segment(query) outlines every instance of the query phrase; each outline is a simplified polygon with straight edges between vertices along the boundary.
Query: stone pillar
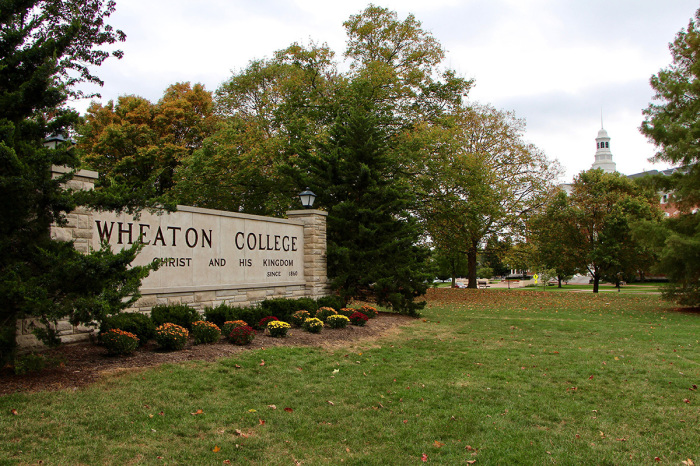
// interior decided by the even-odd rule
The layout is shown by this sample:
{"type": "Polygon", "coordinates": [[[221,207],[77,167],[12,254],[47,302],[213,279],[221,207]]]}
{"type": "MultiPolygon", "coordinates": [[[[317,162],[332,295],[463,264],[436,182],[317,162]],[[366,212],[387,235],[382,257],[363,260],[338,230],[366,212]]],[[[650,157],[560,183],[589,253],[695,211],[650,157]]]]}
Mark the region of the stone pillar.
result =
{"type": "MultiPolygon", "coordinates": [[[[84,207],[79,207],[66,215],[68,222],[65,226],[60,227],[53,225],[51,228],[51,238],[60,241],[74,241],[74,246],[77,251],[84,253],[88,253],[92,242],[93,228],[92,229],[93,217],[92,211],[84,207]]],[[[94,184],[98,176],[98,172],[87,170],[79,170],[66,185],[67,189],[78,190],[90,190],[94,189],[94,184]]],[[[52,177],[56,178],[66,173],[70,172],[70,169],[62,166],[52,166],[52,177]]]]}
{"type": "Polygon", "coordinates": [[[308,297],[315,298],[330,295],[330,289],[327,276],[327,258],[326,254],[327,250],[326,222],[327,212],[313,209],[303,210],[288,211],[286,216],[290,219],[303,221],[304,227],[304,253],[305,263],[304,270],[306,285],[306,292],[308,297]]]}

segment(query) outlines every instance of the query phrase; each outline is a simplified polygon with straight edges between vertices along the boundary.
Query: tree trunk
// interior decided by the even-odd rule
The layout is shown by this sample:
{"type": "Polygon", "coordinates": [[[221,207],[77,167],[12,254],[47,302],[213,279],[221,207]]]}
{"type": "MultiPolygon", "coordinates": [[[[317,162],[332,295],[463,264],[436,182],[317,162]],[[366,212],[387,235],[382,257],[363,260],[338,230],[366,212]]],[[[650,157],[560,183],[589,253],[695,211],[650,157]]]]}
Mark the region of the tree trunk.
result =
{"type": "Polygon", "coordinates": [[[468,264],[468,288],[477,289],[477,255],[478,251],[477,248],[478,242],[473,242],[469,247],[467,254],[468,264]]]}
{"type": "Polygon", "coordinates": [[[594,279],[593,286],[593,293],[598,293],[599,287],[600,277],[597,273],[593,275],[593,281],[594,279]]]}
{"type": "Polygon", "coordinates": [[[557,276],[558,284],[558,288],[562,288],[562,279],[561,275],[559,275],[557,276]]]}

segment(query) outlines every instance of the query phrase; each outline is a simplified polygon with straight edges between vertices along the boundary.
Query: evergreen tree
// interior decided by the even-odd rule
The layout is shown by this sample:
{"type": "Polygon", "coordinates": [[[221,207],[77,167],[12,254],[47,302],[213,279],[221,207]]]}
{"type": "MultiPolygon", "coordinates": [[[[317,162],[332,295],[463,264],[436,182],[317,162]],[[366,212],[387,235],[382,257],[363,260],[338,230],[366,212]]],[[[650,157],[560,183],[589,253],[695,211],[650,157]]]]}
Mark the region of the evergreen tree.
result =
{"type": "MultiPolygon", "coordinates": [[[[128,268],[137,251],[137,247],[115,254],[103,249],[88,255],[79,254],[70,244],[50,239],[50,225],[66,223],[66,214],[77,206],[75,196],[61,187],[71,178],[70,174],[52,180],[51,167],[57,165],[77,168],[78,160],[70,145],[66,143],[50,150],[42,145],[49,135],[68,135],[78,119],[77,113],[63,106],[68,98],[85,96],[75,86],[81,82],[102,83],[91,71],[91,67],[100,65],[110,54],[99,47],[124,40],[124,34],[103,23],[114,10],[114,1],[92,0],[18,0],[2,2],[0,13],[0,176],[0,276],[0,359],[9,360],[14,349],[17,318],[35,317],[45,325],[38,335],[50,343],[58,341],[52,323],[67,316],[72,323],[86,323],[106,313],[117,311],[125,306],[124,296],[137,293],[140,278],[148,274],[148,268],[128,268]]],[[[119,58],[122,52],[112,52],[119,58]]]]}
{"type": "Polygon", "coordinates": [[[680,210],[678,217],[666,220],[662,226],[647,225],[639,236],[653,246],[660,257],[656,271],[665,275],[671,280],[664,296],[683,304],[700,305],[700,216],[694,213],[700,203],[700,146],[698,142],[700,133],[700,31],[700,8],[691,19],[687,28],[680,31],[670,46],[672,64],[667,68],[661,70],[651,78],[651,85],[654,90],[656,103],[651,103],[644,112],[645,118],[640,131],[657,145],[658,151],[654,159],[680,165],[681,169],[671,177],[660,177],[656,180],[658,189],[672,193],[671,200],[680,210]]]}
{"type": "Polygon", "coordinates": [[[316,154],[310,155],[312,174],[310,186],[319,194],[318,204],[329,207],[328,224],[328,269],[333,288],[344,298],[373,295],[379,303],[389,305],[399,312],[414,315],[425,303],[413,301],[425,293],[430,275],[424,271],[428,250],[419,246],[420,232],[417,221],[409,214],[415,199],[399,159],[390,149],[390,134],[386,129],[393,116],[390,109],[382,109],[372,98],[372,88],[362,81],[355,81],[346,90],[331,128],[328,142],[321,144],[316,154]]]}

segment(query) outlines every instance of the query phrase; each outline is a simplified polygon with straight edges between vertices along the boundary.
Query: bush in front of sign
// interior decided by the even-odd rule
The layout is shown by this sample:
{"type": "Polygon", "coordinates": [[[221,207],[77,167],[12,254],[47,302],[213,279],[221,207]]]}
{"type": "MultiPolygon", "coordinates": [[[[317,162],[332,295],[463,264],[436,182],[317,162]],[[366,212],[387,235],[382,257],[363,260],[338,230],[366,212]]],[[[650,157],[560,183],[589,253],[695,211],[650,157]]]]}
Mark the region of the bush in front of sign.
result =
{"type": "Polygon", "coordinates": [[[337,313],[333,308],[327,307],[320,307],[316,313],[315,317],[319,319],[324,322],[325,322],[328,317],[332,315],[337,315],[337,313]]]}
{"type": "Polygon", "coordinates": [[[349,324],[350,320],[347,316],[341,315],[332,315],[327,318],[326,323],[329,327],[334,329],[345,328],[349,324]]]}
{"type": "Polygon", "coordinates": [[[221,331],[218,326],[210,322],[204,321],[197,321],[192,324],[192,335],[195,345],[218,342],[221,336],[221,331]]]}
{"type": "Polygon", "coordinates": [[[134,312],[124,312],[114,315],[105,317],[100,324],[100,334],[99,338],[102,342],[102,336],[111,329],[119,329],[134,334],[139,340],[139,345],[143,345],[149,340],[155,337],[155,326],[152,320],[147,315],[134,312]]]}
{"type": "Polygon", "coordinates": [[[311,313],[309,311],[305,310],[299,310],[294,313],[291,317],[292,324],[296,326],[297,327],[302,327],[305,320],[309,318],[311,318],[311,313]]]}
{"type": "Polygon", "coordinates": [[[352,325],[359,326],[364,326],[369,319],[366,315],[360,312],[355,312],[349,318],[352,325]]]}
{"type": "Polygon", "coordinates": [[[236,320],[235,316],[235,310],[232,306],[222,303],[217,306],[205,308],[204,313],[206,321],[212,322],[222,329],[226,321],[231,321],[236,320]]]}
{"type": "Polygon", "coordinates": [[[251,327],[247,325],[243,326],[238,326],[233,329],[230,334],[228,338],[232,344],[241,345],[248,345],[254,340],[255,336],[255,330],[251,327]]]}
{"type": "Polygon", "coordinates": [[[277,337],[282,338],[286,336],[291,326],[289,323],[281,321],[270,321],[267,325],[267,329],[271,337],[277,337]]]}
{"type": "Polygon", "coordinates": [[[160,347],[165,350],[182,350],[186,344],[189,334],[188,330],[181,326],[171,323],[166,323],[156,328],[156,334],[155,339],[160,347]]]}
{"type": "Polygon", "coordinates": [[[242,326],[246,326],[248,325],[245,321],[241,320],[237,320],[233,321],[225,321],[222,327],[222,333],[226,338],[230,338],[229,337],[234,328],[242,326]]]}
{"type": "Polygon", "coordinates": [[[166,323],[172,323],[189,330],[191,327],[193,322],[201,320],[201,316],[197,310],[186,305],[180,304],[175,305],[159,305],[152,308],[151,313],[151,318],[156,326],[160,326],[166,323]]]}
{"type": "Polygon", "coordinates": [[[324,326],[324,322],[317,318],[309,318],[304,321],[303,328],[307,331],[311,333],[320,333],[324,326]]]}
{"type": "Polygon", "coordinates": [[[106,347],[109,354],[114,355],[128,355],[133,353],[139,346],[139,339],[135,334],[118,329],[111,329],[101,334],[102,344],[106,347]]]}

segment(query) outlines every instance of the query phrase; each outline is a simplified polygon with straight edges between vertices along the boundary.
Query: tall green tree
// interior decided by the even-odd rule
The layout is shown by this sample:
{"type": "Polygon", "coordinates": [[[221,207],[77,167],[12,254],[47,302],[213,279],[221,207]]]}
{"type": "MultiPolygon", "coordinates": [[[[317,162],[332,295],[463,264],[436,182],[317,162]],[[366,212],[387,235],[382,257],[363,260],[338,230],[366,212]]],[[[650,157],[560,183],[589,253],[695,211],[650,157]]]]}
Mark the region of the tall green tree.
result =
{"type": "Polygon", "coordinates": [[[569,221],[573,216],[568,196],[563,190],[559,190],[545,207],[543,211],[533,216],[528,225],[529,231],[528,239],[535,247],[536,262],[546,269],[551,269],[555,271],[560,289],[564,279],[585,270],[585,266],[580,262],[577,250],[579,246],[578,242],[580,238],[574,223],[569,221]]]}
{"type": "MultiPolygon", "coordinates": [[[[653,253],[644,243],[637,241],[634,232],[634,225],[643,221],[657,223],[661,217],[655,192],[644,189],[619,173],[606,173],[598,169],[580,173],[574,180],[572,194],[567,198],[568,206],[563,205],[558,221],[568,224],[562,233],[568,235],[561,240],[568,246],[564,251],[579,268],[586,268],[593,279],[593,292],[597,294],[601,280],[617,283],[634,279],[639,270],[647,269],[654,261],[653,253]]],[[[555,202],[561,202],[562,198],[555,198],[555,202]]]]}
{"type": "Polygon", "coordinates": [[[700,305],[700,217],[694,213],[700,203],[700,146],[698,139],[700,132],[700,25],[700,8],[685,28],[681,30],[669,46],[672,58],[672,64],[652,77],[650,83],[655,92],[654,101],[644,111],[645,118],[640,131],[657,146],[656,160],[668,162],[680,166],[681,170],[673,176],[657,179],[657,186],[665,192],[672,191],[672,200],[680,209],[680,216],[666,221],[661,229],[655,228],[655,233],[646,235],[661,257],[656,271],[669,277],[670,283],[665,296],[682,304],[700,305]]]}
{"type": "Polygon", "coordinates": [[[319,194],[317,202],[328,207],[328,268],[333,288],[344,298],[372,295],[381,304],[389,305],[397,311],[413,315],[425,304],[415,300],[425,293],[430,276],[427,269],[428,250],[419,245],[421,234],[417,220],[410,213],[414,203],[414,195],[402,164],[391,152],[391,134],[386,128],[394,116],[390,108],[381,108],[374,100],[371,86],[356,80],[346,89],[334,123],[331,127],[328,141],[320,145],[310,164],[312,175],[310,184],[319,194]]]}
{"type": "MultiPolygon", "coordinates": [[[[41,335],[47,342],[56,342],[56,335],[51,324],[66,316],[73,322],[90,322],[97,316],[124,308],[124,296],[137,292],[140,278],[147,274],[148,268],[128,267],[136,252],[136,247],[116,254],[103,250],[87,255],[79,254],[70,244],[51,240],[49,230],[52,223],[66,223],[66,214],[76,207],[75,196],[61,187],[72,175],[52,179],[51,170],[52,164],[78,168],[78,158],[68,143],[53,149],[44,148],[43,142],[51,134],[69,135],[78,120],[78,114],[65,106],[67,98],[85,97],[76,86],[84,82],[102,84],[91,70],[110,56],[105,47],[124,40],[124,34],[104,23],[114,10],[114,2],[98,0],[18,0],[2,2],[0,10],[0,173],[0,216],[4,219],[0,225],[0,359],[10,358],[14,347],[17,318],[34,317],[46,324],[41,335]]],[[[120,58],[121,51],[111,53],[120,58]]]]}

